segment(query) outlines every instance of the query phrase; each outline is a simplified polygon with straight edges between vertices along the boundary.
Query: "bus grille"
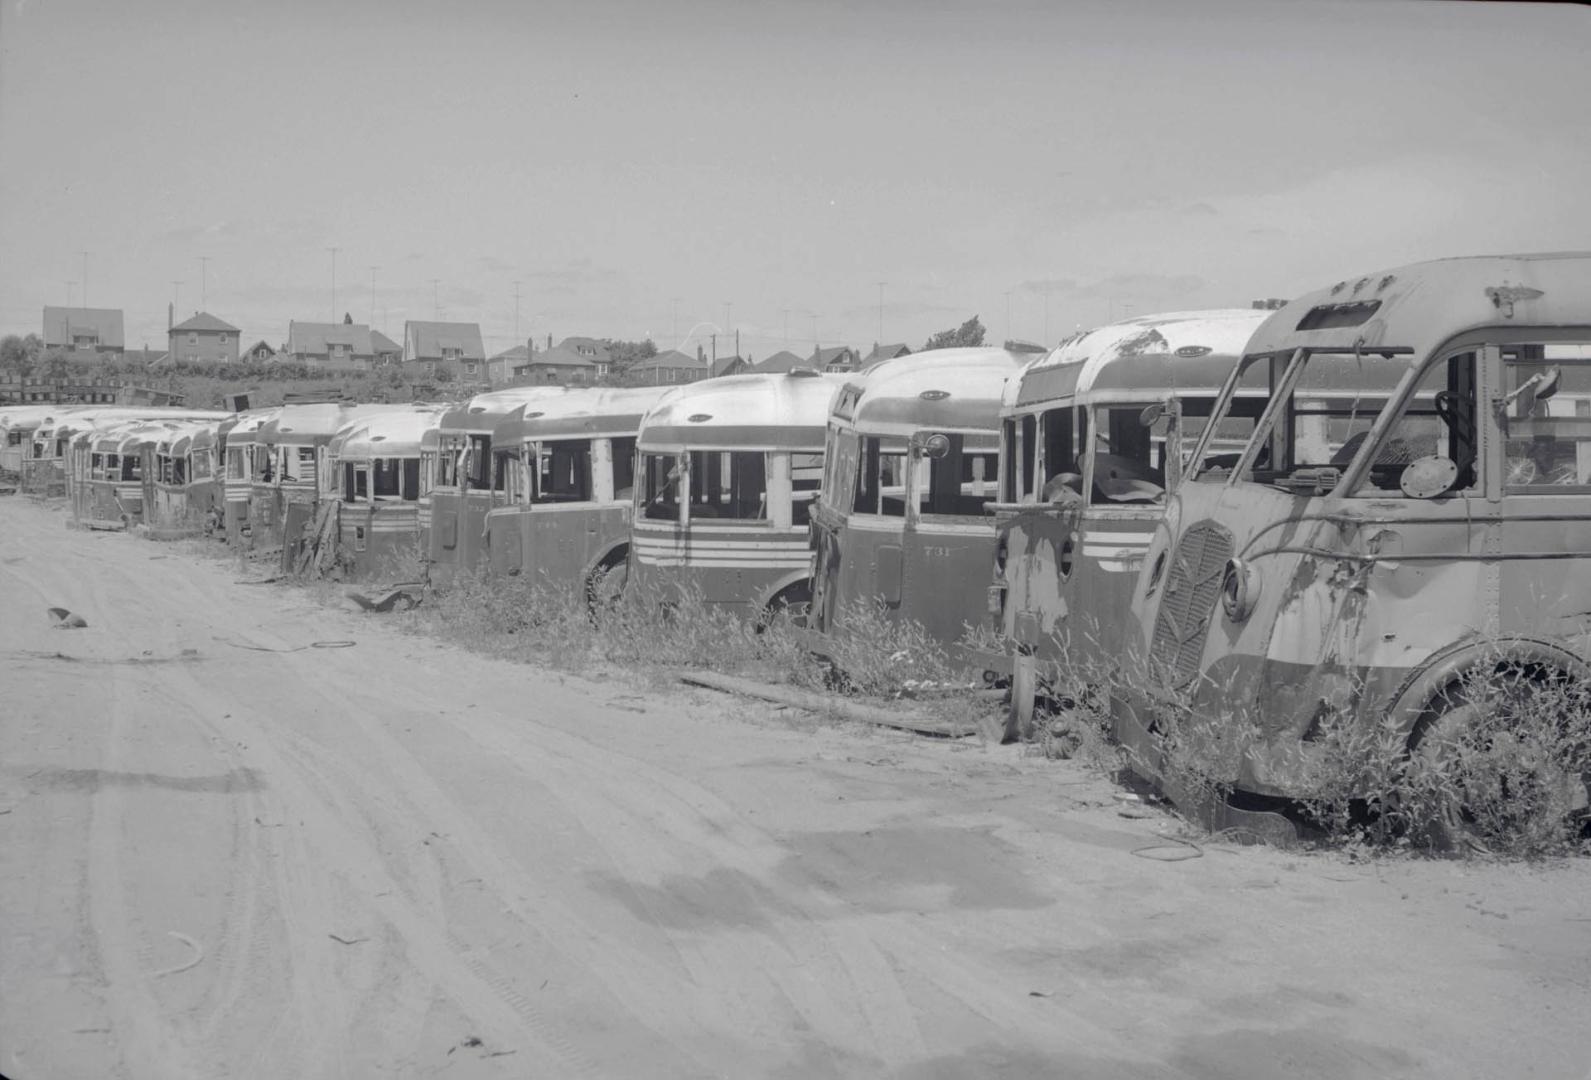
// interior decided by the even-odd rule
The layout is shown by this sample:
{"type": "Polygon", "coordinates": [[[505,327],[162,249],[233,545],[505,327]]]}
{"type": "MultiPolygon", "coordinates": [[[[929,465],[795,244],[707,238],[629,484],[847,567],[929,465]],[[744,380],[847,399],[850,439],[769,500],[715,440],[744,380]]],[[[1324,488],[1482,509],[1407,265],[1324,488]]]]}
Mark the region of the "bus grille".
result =
{"type": "Polygon", "coordinates": [[[1166,575],[1155,625],[1152,646],[1152,658],[1172,675],[1176,686],[1184,686],[1197,675],[1210,618],[1221,591],[1224,570],[1234,547],[1232,533],[1212,521],[1203,521],[1189,528],[1176,548],[1166,575]]]}

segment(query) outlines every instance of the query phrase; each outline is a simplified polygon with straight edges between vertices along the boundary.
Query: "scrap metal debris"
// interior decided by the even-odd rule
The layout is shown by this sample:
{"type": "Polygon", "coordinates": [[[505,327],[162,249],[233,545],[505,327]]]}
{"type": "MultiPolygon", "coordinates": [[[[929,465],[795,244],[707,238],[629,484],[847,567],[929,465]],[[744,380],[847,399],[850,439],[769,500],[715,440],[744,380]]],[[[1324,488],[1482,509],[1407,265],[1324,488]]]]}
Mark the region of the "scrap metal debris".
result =
{"type": "Polygon", "coordinates": [[[54,629],[70,629],[87,627],[88,623],[83,617],[61,607],[52,607],[47,609],[47,613],[55,620],[54,629]]]}

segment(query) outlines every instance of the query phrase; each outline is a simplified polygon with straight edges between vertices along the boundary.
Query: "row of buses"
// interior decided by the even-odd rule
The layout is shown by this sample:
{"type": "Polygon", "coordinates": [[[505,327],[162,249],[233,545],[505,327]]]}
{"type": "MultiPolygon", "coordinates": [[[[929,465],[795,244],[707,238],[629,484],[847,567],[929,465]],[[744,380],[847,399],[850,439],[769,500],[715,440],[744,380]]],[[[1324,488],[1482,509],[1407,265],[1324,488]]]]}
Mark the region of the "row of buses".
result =
{"type": "Polygon", "coordinates": [[[684,589],[757,622],[789,615],[818,652],[861,604],[921,625],[969,668],[1011,688],[1008,733],[1015,738],[1082,681],[1108,693],[1114,733],[1144,776],[1161,780],[1164,690],[1261,733],[1231,767],[1231,821],[1262,824],[1253,799],[1305,797],[1313,745],[1327,716],[1367,725],[1394,719],[1412,752],[1486,704],[1456,691],[1479,675],[1501,685],[1591,675],[1591,254],[1456,258],[1347,279],[1274,310],[1213,310],[1138,317],[1077,334],[1039,357],[986,348],[945,350],[884,361],[856,374],[745,374],[671,388],[520,388],[487,393],[455,406],[293,405],[229,416],[4,419],[5,451],[59,466],[76,515],[87,520],[209,521],[232,542],[289,549],[313,529],[332,537],[350,573],[376,575],[406,551],[419,555],[435,587],[478,573],[568,583],[601,605],[632,589],[649,598],[684,589]]]}

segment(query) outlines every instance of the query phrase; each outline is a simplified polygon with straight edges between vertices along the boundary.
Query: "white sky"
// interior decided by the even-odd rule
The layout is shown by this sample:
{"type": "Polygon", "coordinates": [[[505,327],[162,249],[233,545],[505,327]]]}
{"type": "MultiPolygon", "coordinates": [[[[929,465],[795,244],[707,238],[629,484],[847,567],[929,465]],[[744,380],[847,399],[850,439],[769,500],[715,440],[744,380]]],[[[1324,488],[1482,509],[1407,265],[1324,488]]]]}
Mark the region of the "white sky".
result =
{"type": "Polygon", "coordinates": [[[289,319],[370,321],[396,340],[410,317],[478,320],[491,353],[513,344],[517,279],[522,335],[651,337],[667,348],[699,321],[738,328],[751,355],[843,342],[866,346],[881,337],[918,347],[929,334],[980,314],[993,338],[1054,339],[1111,317],[1284,296],[1399,263],[1454,254],[1591,248],[1591,13],[1586,8],[1479,3],[1239,0],[1164,3],[685,0],[614,2],[343,0],[0,0],[0,332],[39,332],[44,304],[83,303],[83,250],[88,250],[88,303],[125,309],[128,346],[165,347],[166,305],[180,292],[179,321],[201,304],[243,330],[245,340],[284,341],[289,319]]]}

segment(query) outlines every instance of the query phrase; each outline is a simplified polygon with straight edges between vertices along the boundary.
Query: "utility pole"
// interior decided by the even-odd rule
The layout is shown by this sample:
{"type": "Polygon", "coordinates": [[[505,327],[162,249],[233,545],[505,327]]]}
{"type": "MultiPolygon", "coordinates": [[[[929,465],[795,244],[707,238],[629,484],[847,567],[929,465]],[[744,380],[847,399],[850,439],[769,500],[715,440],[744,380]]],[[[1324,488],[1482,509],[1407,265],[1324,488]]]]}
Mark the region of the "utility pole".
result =
{"type": "Polygon", "coordinates": [[[515,326],[514,337],[517,345],[520,335],[520,301],[521,297],[520,290],[520,281],[516,280],[513,282],[515,289],[514,293],[515,307],[515,326]]]}
{"type": "Polygon", "coordinates": [[[439,321],[439,292],[438,288],[439,284],[439,279],[430,279],[433,286],[433,320],[439,321]]]}
{"type": "Polygon", "coordinates": [[[85,250],[79,252],[82,258],[83,269],[82,280],[82,305],[85,310],[88,306],[88,259],[90,252],[85,250]]]}
{"type": "Polygon", "coordinates": [[[334,246],[326,248],[331,254],[331,305],[332,309],[331,318],[332,323],[337,323],[336,308],[336,258],[339,248],[334,246]]]}
{"type": "Polygon", "coordinates": [[[207,264],[211,257],[201,257],[198,258],[201,263],[201,310],[207,310],[207,264]]]}
{"type": "Polygon", "coordinates": [[[881,281],[877,283],[879,297],[878,304],[878,337],[877,341],[881,346],[884,342],[883,323],[883,309],[884,289],[886,282],[881,281]]]}
{"type": "Polygon", "coordinates": [[[180,312],[180,288],[183,283],[182,281],[174,280],[170,283],[174,286],[173,309],[180,312]]]}
{"type": "Polygon", "coordinates": [[[374,326],[376,322],[374,315],[376,308],[376,271],[380,268],[376,264],[369,267],[371,278],[371,304],[370,325],[374,326]]]}

